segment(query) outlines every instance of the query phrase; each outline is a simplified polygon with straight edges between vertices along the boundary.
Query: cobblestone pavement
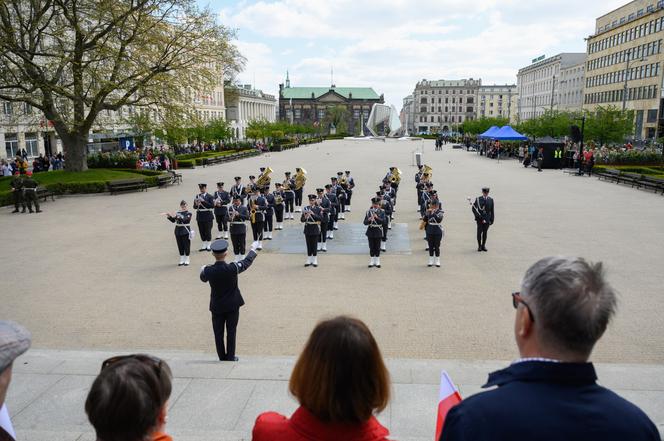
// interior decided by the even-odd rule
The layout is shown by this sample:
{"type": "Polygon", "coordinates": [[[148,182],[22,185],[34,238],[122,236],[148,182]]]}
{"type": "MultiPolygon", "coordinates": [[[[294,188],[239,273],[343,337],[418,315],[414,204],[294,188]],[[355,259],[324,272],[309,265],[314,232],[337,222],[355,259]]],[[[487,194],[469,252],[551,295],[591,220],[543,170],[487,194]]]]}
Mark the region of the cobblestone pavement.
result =
{"type": "MultiPolygon", "coordinates": [[[[512,334],[513,311],[510,297],[528,266],[540,257],[555,254],[578,255],[605,262],[609,279],[620,292],[619,312],[593,356],[596,361],[630,363],[664,363],[664,289],[662,283],[664,198],[660,195],[551,170],[526,170],[513,160],[495,161],[446,146],[443,152],[434,152],[432,141],[386,141],[334,141],[217,166],[183,171],[183,185],[116,196],[100,195],[61,198],[44,204],[41,215],[15,215],[8,206],[0,211],[3,251],[0,260],[3,275],[0,317],[20,321],[33,331],[35,348],[118,350],[136,348],[213,352],[207,285],[197,280],[200,266],[211,261],[210,255],[194,251],[190,268],[177,268],[178,257],[171,224],[158,213],[177,209],[180,199],[192,200],[200,181],[213,186],[220,179],[230,184],[235,175],[257,174],[261,165],[274,169],[273,182],[299,165],[309,172],[305,194],[326,183],[339,170],[350,169],[357,183],[351,211],[340,224],[361,222],[368,200],[391,164],[404,171],[395,221],[409,225],[399,233],[409,235],[411,254],[386,252],[380,269],[367,269],[368,254],[334,254],[334,240],[316,268],[303,268],[305,255],[264,252],[241,278],[241,288],[247,303],[240,314],[238,355],[285,356],[297,354],[316,321],[340,313],[350,313],[368,322],[386,356],[395,358],[504,360],[516,357],[512,334]],[[413,151],[422,145],[425,162],[434,168],[434,181],[444,203],[446,236],[443,245],[443,268],[429,268],[415,208],[413,151]],[[474,222],[465,196],[476,196],[483,185],[489,185],[496,202],[496,222],[489,232],[488,253],[476,252],[474,222]]],[[[298,222],[290,221],[285,228],[302,229],[298,222]]],[[[198,237],[191,248],[198,249],[198,237]]]]}

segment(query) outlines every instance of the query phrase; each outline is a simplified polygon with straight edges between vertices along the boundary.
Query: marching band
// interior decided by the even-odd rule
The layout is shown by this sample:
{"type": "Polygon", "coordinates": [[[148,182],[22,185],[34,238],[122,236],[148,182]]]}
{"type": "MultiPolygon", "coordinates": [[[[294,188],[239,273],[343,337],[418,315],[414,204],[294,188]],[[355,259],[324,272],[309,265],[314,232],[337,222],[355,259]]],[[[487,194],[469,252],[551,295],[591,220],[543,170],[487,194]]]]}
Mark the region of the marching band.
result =
{"type": "Polygon", "coordinates": [[[202,244],[199,251],[210,251],[212,230],[214,219],[213,211],[215,204],[213,196],[207,193],[207,184],[201,183],[199,186],[199,194],[196,195],[194,199],[193,206],[196,210],[196,219],[200,233],[202,244]]]}

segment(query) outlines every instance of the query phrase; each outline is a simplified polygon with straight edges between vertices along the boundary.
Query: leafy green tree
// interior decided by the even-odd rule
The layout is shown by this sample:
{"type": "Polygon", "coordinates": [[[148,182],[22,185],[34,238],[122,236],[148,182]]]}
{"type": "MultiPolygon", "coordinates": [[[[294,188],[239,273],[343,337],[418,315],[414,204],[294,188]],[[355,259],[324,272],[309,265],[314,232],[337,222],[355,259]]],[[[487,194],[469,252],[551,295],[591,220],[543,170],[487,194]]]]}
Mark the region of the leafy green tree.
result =
{"type": "Polygon", "coordinates": [[[101,111],[117,111],[126,106],[169,107],[186,106],[190,101],[190,94],[212,89],[222,76],[229,79],[242,67],[243,59],[233,44],[234,32],[217,23],[217,15],[208,9],[199,9],[195,0],[1,0],[0,5],[0,99],[12,102],[23,102],[41,111],[52,124],[62,141],[67,158],[66,168],[71,171],[87,170],[87,136],[101,111]]]}
{"type": "Polygon", "coordinates": [[[625,138],[633,134],[634,130],[634,110],[623,111],[614,106],[598,106],[595,111],[587,113],[586,118],[584,134],[584,138],[594,141],[601,146],[607,143],[620,143],[624,142],[625,138]]]}
{"type": "Polygon", "coordinates": [[[326,110],[325,122],[329,128],[332,124],[336,129],[338,133],[345,133],[347,130],[347,121],[349,114],[349,112],[346,106],[340,105],[329,107],[326,110]]]}

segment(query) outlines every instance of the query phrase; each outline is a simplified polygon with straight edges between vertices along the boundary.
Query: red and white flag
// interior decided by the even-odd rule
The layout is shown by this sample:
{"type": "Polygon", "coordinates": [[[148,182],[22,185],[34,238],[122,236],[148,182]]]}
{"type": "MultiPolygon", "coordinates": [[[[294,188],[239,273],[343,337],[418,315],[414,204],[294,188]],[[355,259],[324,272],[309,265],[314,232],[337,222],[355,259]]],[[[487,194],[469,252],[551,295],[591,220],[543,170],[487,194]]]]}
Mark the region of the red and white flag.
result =
{"type": "Polygon", "coordinates": [[[438,409],[437,410],[437,416],[435,441],[439,441],[446,416],[450,409],[461,402],[462,398],[447,372],[443,370],[441,374],[438,409]]]}

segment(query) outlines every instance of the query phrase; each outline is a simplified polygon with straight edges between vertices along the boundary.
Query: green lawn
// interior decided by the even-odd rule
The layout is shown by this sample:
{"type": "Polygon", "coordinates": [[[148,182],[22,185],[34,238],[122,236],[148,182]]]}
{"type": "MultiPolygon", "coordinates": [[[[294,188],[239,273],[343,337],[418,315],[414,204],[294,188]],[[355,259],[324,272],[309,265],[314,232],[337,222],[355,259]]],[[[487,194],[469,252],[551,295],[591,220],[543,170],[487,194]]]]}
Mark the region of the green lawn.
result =
{"type": "MultiPolygon", "coordinates": [[[[122,179],[128,179],[140,177],[134,172],[108,169],[90,169],[84,172],[70,172],[61,170],[37,173],[32,176],[39,184],[43,186],[56,183],[79,183],[101,181],[108,181],[122,179]]],[[[13,177],[2,177],[0,180],[0,192],[10,190],[10,182],[13,177]]]]}

